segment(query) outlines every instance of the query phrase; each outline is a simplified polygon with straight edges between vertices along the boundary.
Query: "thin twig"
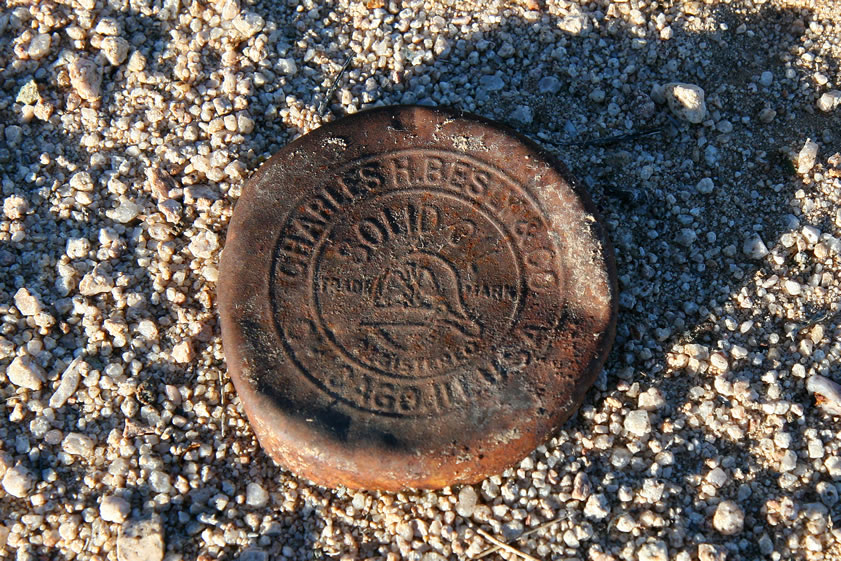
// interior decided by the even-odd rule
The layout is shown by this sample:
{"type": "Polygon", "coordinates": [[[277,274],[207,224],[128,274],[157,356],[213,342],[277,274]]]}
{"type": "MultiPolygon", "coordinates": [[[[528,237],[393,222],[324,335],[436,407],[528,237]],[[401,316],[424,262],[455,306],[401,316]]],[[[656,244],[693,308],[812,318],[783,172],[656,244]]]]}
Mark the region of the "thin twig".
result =
{"type": "Polygon", "coordinates": [[[501,549],[528,561],[539,561],[534,557],[523,552],[522,552],[506,543],[499,540],[480,528],[476,528],[476,532],[478,533],[487,540],[493,543],[501,549]]]}
{"type": "Polygon", "coordinates": [[[346,60],[336,76],[327,91],[325,96],[320,105],[318,111],[319,115],[324,116],[326,112],[331,99],[337,88],[340,79],[349,66],[352,60],[352,56],[348,56],[346,60]]]}
{"type": "MultiPolygon", "coordinates": [[[[566,516],[562,516],[548,521],[541,524],[536,527],[524,532],[513,541],[518,541],[531,535],[535,534],[544,529],[553,526],[566,519],[566,516]]],[[[500,546],[495,545],[481,552],[475,559],[480,559],[500,549],[500,546]]]]}
{"type": "Polygon", "coordinates": [[[659,126],[657,127],[650,127],[628,133],[581,141],[577,141],[562,143],[561,146],[575,146],[588,147],[592,146],[599,147],[603,147],[644,137],[653,136],[662,132],[666,126],[659,126]]]}
{"type": "Polygon", "coordinates": [[[222,374],[222,370],[218,369],[219,388],[220,394],[220,402],[222,409],[222,431],[222,437],[225,438],[226,434],[226,426],[227,424],[226,407],[224,385],[222,374]]]}

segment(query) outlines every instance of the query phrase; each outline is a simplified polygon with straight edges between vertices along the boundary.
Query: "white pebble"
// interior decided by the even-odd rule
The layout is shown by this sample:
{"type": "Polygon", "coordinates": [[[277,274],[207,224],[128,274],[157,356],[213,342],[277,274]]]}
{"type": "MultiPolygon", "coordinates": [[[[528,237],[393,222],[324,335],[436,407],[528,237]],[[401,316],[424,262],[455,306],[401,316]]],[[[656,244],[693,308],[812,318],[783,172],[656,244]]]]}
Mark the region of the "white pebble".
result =
{"type": "Polygon", "coordinates": [[[68,454],[76,456],[88,456],[93,452],[94,446],[94,441],[89,437],[77,432],[72,432],[67,434],[62,442],[62,450],[68,454]]]}
{"type": "Polygon", "coordinates": [[[8,494],[18,498],[25,498],[34,484],[33,478],[28,471],[23,467],[18,465],[11,468],[7,469],[2,480],[2,487],[8,494]]]}
{"type": "Polygon", "coordinates": [[[36,391],[40,390],[46,379],[46,374],[44,370],[35,360],[28,356],[19,356],[12,361],[7,370],[6,374],[8,378],[14,385],[36,391]]]}
{"type": "Polygon", "coordinates": [[[815,164],[818,152],[818,145],[810,139],[807,139],[798,155],[797,162],[797,169],[798,173],[804,174],[809,172],[815,164]]]}
{"type": "Polygon", "coordinates": [[[32,59],[40,59],[49,53],[51,44],[51,36],[45,33],[36,35],[30,42],[27,51],[28,57],[32,59]]]}
{"type": "Polygon", "coordinates": [[[697,124],[703,122],[706,117],[707,111],[705,101],[705,92],[701,87],[694,84],[680,83],[670,83],[665,85],[665,94],[670,110],[678,117],[691,123],[697,124]]]}
{"type": "Polygon", "coordinates": [[[22,86],[16,98],[17,103],[26,104],[24,105],[37,103],[41,98],[38,88],[38,86],[34,79],[31,79],[22,86]]]}
{"type": "Polygon", "coordinates": [[[79,290],[82,295],[89,296],[110,292],[114,285],[113,279],[97,267],[94,270],[86,274],[79,283],[79,290]]]}
{"type": "Polygon", "coordinates": [[[744,523],[744,512],[738,504],[731,500],[726,500],[718,504],[713,517],[713,527],[720,533],[724,535],[732,535],[740,533],[743,529],[744,523]]]}
{"type": "Polygon", "coordinates": [[[295,75],[297,71],[297,66],[293,58],[282,58],[277,61],[276,66],[280,73],[291,77],[295,75]]]}
{"type": "Polygon", "coordinates": [[[255,482],[251,482],[246,487],[246,503],[250,506],[257,508],[262,508],[269,502],[269,494],[261,485],[255,482]]]}
{"type": "Polygon", "coordinates": [[[123,498],[112,495],[106,495],[102,500],[100,504],[100,515],[105,521],[117,523],[123,523],[131,511],[130,504],[123,498]]]}
{"type": "Polygon", "coordinates": [[[801,285],[797,282],[793,280],[786,280],[784,283],[784,289],[786,293],[792,296],[798,296],[801,292],[801,285]]]}
{"type": "Polygon", "coordinates": [[[610,512],[610,507],[607,498],[602,494],[596,494],[590,496],[585,504],[584,515],[588,518],[596,520],[601,520],[607,517],[610,512]]]}
{"type": "Polygon", "coordinates": [[[100,48],[108,61],[111,65],[118,66],[126,60],[130,47],[129,43],[121,37],[105,37],[101,43],[100,48]]]}
{"type": "Polygon", "coordinates": [[[117,540],[117,555],[118,561],[162,561],[165,549],[163,528],[160,521],[151,519],[133,520],[124,526],[117,540]]]}
{"type": "Polygon", "coordinates": [[[573,487],[571,495],[573,499],[581,501],[585,500],[589,497],[591,490],[591,485],[588,477],[585,472],[578,472],[573,482],[573,487]]]}
{"type": "Polygon", "coordinates": [[[263,18],[259,14],[252,12],[248,12],[243,15],[235,18],[233,22],[234,26],[245,38],[249,38],[258,33],[263,29],[265,22],[263,18]]]}
{"type": "Polygon", "coordinates": [[[648,411],[639,409],[631,412],[626,416],[624,423],[624,429],[634,436],[641,437],[648,435],[651,429],[648,411]]]}
{"type": "Polygon", "coordinates": [[[706,478],[711,484],[717,488],[720,488],[724,486],[728,480],[726,472],[720,467],[716,467],[707,474],[706,478]]]}
{"type": "Polygon", "coordinates": [[[213,232],[206,230],[202,230],[194,236],[192,241],[189,243],[188,248],[193,255],[200,258],[210,258],[215,250],[219,247],[218,236],[213,232]]]}
{"type": "Polygon", "coordinates": [[[710,362],[711,366],[721,373],[727,372],[729,368],[728,358],[721,352],[715,352],[710,355],[710,362]]]}
{"type": "Polygon", "coordinates": [[[157,340],[159,335],[158,330],[156,325],[153,321],[149,320],[143,320],[138,323],[137,329],[138,333],[149,341],[153,341],[157,340]]]}
{"type": "Polygon", "coordinates": [[[720,546],[703,543],[698,545],[698,561],[726,561],[727,555],[727,550],[720,546]]]}
{"type": "Polygon", "coordinates": [[[458,502],[456,506],[456,512],[461,516],[466,518],[472,516],[478,500],[478,496],[472,486],[465,486],[460,491],[458,497],[458,502]]]}
{"type": "Polygon", "coordinates": [[[79,57],[69,66],[69,72],[71,83],[79,96],[87,100],[94,100],[100,97],[101,91],[102,74],[100,69],[95,63],[84,57],[79,57]]]}
{"type": "Polygon", "coordinates": [[[111,219],[121,223],[128,223],[135,219],[142,211],[142,207],[127,199],[123,198],[117,208],[106,211],[106,216],[111,219]]]}
{"type": "Polygon", "coordinates": [[[823,94],[822,94],[817,103],[817,107],[823,112],[827,112],[831,111],[841,104],[841,90],[832,90],[823,94]]]}
{"type": "Polygon", "coordinates": [[[169,494],[172,490],[171,480],[169,474],[159,470],[155,470],[150,473],[148,480],[152,490],[157,493],[169,494]]]}
{"type": "Polygon", "coordinates": [[[650,388],[650,389],[640,394],[638,398],[638,408],[647,411],[653,411],[661,408],[665,404],[665,400],[659,389],[655,388],[650,388]]]}
{"type": "Polygon", "coordinates": [[[818,404],[823,410],[831,415],[841,416],[841,385],[826,377],[814,373],[807,381],[806,386],[807,391],[816,395],[816,399],[818,404]]]}
{"type": "Polygon", "coordinates": [[[655,540],[641,545],[637,553],[637,559],[640,561],[669,561],[669,555],[667,546],[665,542],[661,540],[655,540]]]}
{"type": "Polygon", "coordinates": [[[59,384],[49,401],[49,406],[54,409],[61,408],[75,392],[81,379],[82,370],[84,363],[81,357],[76,357],[67,367],[64,371],[59,384]]]}
{"type": "Polygon", "coordinates": [[[811,225],[806,225],[801,229],[801,233],[808,244],[813,245],[819,241],[821,233],[819,229],[811,225]]]}
{"type": "Polygon", "coordinates": [[[172,351],[172,356],[175,361],[181,363],[190,363],[194,357],[193,349],[190,341],[182,341],[175,345],[172,351]]]}
{"type": "Polygon", "coordinates": [[[11,195],[4,200],[3,207],[3,214],[10,220],[19,220],[24,216],[28,210],[28,204],[25,198],[18,195],[11,195]]]}
{"type": "Polygon", "coordinates": [[[34,316],[41,312],[43,308],[37,297],[24,287],[22,287],[15,293],[14,298],[15,305],[24,316],[34,316]]]}

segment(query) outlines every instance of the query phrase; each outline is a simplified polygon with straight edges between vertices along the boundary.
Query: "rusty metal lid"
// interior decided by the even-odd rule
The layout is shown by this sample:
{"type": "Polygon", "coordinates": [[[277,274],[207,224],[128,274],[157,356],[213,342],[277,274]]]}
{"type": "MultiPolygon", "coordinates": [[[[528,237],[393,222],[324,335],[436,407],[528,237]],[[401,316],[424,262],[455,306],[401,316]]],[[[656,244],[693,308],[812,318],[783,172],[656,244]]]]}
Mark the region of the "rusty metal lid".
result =
{"type": "Polygon", "coordinates": [[[438,108],[403,106],[372,109],[330,123],[290,143],[260,167],[244,188],[230,224],[220,270],[219,299],[224,347],[230,374],[255,433],[268,454],[290,470],[322,485],[375,489],[432,488],[478,481],[519,461],[543,441],[577,408],[601,367],[614,337],[617,295],[613,252],[589,198],[559,162],[532,142],[501,125],[474,116],[438,108]]]}

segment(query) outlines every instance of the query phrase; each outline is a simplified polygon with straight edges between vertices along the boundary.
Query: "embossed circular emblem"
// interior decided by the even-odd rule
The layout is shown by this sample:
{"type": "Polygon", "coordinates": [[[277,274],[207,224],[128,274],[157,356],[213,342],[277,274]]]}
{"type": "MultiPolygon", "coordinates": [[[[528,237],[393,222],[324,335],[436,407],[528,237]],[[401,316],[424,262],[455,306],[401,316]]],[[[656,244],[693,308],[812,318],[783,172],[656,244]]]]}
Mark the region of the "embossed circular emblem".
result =
{"type": "Polygon", "coordinates": [[[612,339],[615,322],[615,283],[611,252],[586,195],[567,179],[560,165],[528,141],[480,119],[429,108],[397,107],[370,111],[327,125],[287,146],[260,169],[246,187],[233,217],[223,258],[219,292],[225,350],[231,375],[260,442],[278,461],[322,484],[392,489],[410,486],[434,487],[476,480],[521,459],[575,409],[600,368],[612,339]]]}

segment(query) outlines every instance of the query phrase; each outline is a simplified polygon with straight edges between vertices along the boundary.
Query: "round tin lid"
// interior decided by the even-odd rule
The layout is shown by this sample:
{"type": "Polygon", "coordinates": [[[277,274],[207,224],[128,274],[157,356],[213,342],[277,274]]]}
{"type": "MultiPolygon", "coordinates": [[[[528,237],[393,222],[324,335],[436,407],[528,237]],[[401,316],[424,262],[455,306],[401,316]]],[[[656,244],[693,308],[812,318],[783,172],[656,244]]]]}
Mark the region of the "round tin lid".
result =
{"type": "Polygon", "coordinates": [[[535,144],[503,126],[478,117],[440,108],[400,106],[373,109],[332,122],[288,144],[260,167],[244,188],[229,227],[220,270],[219,296],[223,341],[229,372],[261,446],[279,463],[321,485],[376,489],[431,488],[474,482],[516,463],[546,439],[577,408],[601,367],[615,334],[617,292],[613,254],[589,197],[559,162],[535,144]]]}

